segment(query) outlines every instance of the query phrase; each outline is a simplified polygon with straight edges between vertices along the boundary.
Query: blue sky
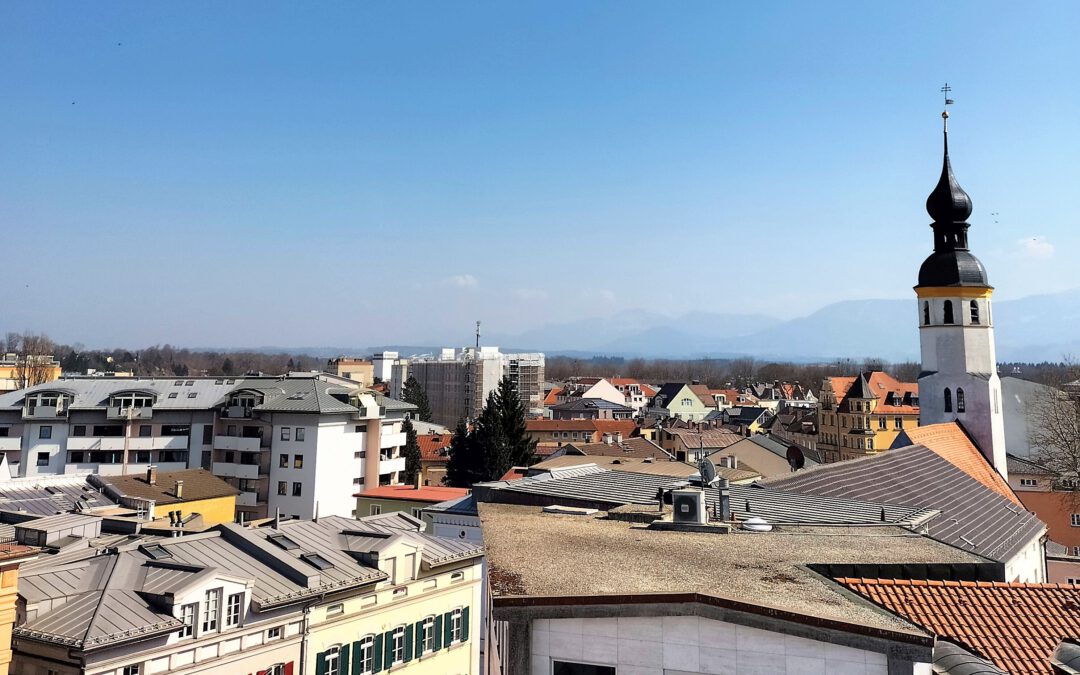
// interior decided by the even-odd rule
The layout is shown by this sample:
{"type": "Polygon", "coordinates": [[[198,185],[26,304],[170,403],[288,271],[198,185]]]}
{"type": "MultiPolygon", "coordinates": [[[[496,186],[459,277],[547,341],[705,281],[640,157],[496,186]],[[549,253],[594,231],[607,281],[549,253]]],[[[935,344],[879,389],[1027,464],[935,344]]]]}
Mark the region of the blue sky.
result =
{"type": "Polygon", "coordinates": [[[6,3],[0,4],[0,225],[4,238],[0,330],[38,330],[90,345],[356,345],[468,341],[474,319],[499,333],[626,310],[758,312],[789,318],[847,298],[910,297],[918,266],[932,246],[923,202],[940,170],[940,85],[953,85],[951,152],[958,177],[975,202],[971,240],[1001,298],[1079,287],[1080,127],[1079,3],[292,3],[6,3]]]}

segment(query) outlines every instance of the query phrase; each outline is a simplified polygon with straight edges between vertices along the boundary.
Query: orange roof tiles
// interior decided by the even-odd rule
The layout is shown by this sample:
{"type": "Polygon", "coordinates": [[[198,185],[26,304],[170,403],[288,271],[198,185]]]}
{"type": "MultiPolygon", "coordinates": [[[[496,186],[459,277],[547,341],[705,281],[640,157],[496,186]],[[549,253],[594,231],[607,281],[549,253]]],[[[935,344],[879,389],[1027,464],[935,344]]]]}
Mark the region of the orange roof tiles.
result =
{"type": "Polygon", "coordinates": [[[628,438],[635,434],[638,429],[635,420],[592,420],[597,432],[604,433],[621,434],[624,438],[628,438]]]}
{"type": "Polygon", "coordinates": [[[1048,659],[1062,638],[1080,636],[1080,587],[1061,584],[1041,584],[838,578],[837,582],[858,593],[878,605],[944,638],[955,642],[1014,675],[1053,673],[1048,659]]]}
{"type": "Polygon", "coordinates": [[[995,471],[957,422],[948,422],[909,429],[904,432],[913,444],[925,446],[979,482],[1018,505],[1024,506],[1002,476],[995,471]]]}
{"type": "Polygon", "coordinates": [[[470,491],[465,488],[460,488],[440,486],[422,486],[418,488],[411,485],[391,485],[371,488],[355,495],[356,497],[390,499],[394,500],[438,503],[468,495],[470,491]]]}
{"type": "Polygon", "coordinates": [[[429,434],[417,435],[417,439],[422,459],[431,461],[448,459],[445,451],[449,446],[453,435],[448,433],[442,434],[429,434]]]}
{"type": "MultiPolygon", "coordinates": [[[[919,407],[911,405],[886,405],[885,398],[890,392],[918,396],[918,383],[901,382],[882,371],[871,371],[867,379],[873,394],[877,397],[879,402],[875,409],[875,413],[914,414],[919,412],[919,407]]],[[[842,402],[856,378],[844,376],[828,377],[838,403],[842,402]]]]}
{"type": "Polygon", "coordinates": [[[553,406],[558,404],[558,396],[563,392],[563,388],[559,387],[555,387],[549,391],[544,400],[543,405],[546,406],[553,406]]]}

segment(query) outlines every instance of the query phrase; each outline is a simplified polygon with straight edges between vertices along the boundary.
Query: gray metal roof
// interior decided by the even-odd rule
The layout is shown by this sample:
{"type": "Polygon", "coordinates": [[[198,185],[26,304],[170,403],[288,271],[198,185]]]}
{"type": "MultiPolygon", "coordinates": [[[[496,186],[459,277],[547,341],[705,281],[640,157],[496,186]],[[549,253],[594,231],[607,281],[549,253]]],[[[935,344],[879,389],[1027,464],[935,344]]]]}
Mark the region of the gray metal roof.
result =
{"type": "Polygon", "coordinates": [[[284,521],[277,527],[248,528],[226,523],[211,531],[177,538],[130,537],[125,539],[103,538],[78,551],[38,557],[21,570],[19,593],[26,601],[31,619],[14,630],[17,636],[87,649],[177,630],[181,623],[172,616],[164,598],[210,576],[251,582],[254,612],[289,604],[308,597],[371,585],[387,578],[386,574],[356,554],[376,551],[395,541],[422,548],[422,562],[428,568],[479,557],[484,549],[477,544],[420,533],[421,522],[404,514],[388,514],[357,520],[331,516],[315,521],[284,521]],[[286,536],[291,544],[285,549],[271,539],[286,536]],[[36,615],[38,602],[48,609],[36,615]]]}
{"type": "MultiPolygon", "coordinates": [[[[884,524],[916,525],[936,515],[929,509],[836,497],[823,497],[765,488],[754,485],[730,485],[732,515],[737,519],[758,516],[776,524],[830,525],[884,524]]],[[[517,480],[479,484],[473,488],[478,500],[505,503],[517,503],[512,494],[532,494],[611,506],[627,504],[657,504],[657,493],[660,488],[667,488],[680,484],[670,477],[608,470],[590,464],[517,480]]],[[[715,509],[718,501],[718,490],[711,488],[706,491],[706,503],[710,509],[715,509]]]]}
{"type": "Polygon", "coordinates": [[[442,502],[425,508],[423,511],[444,513],[454,515],[477,516],[478,512],[476,499],[474,495],[470,494],[458,498],[442,502]]]}
{"type": "Polygon", "coordinates": [[[1054,476],[1055,472],[1053,470],[1029,460],[1011,454],[1007,454],[1007,471],[1010,476],[1015,475],[1031,475],[1054,476]]]}
{"type": "Polygon", "coordinates": [[[947,675],[1007,675],[1007,673],[991,663],[975,655],[954,643],[939,639],[934,646],[932,672],[936,674],[947,675]]]}
{"type": "Polygon", "coordinates": [[[19,512],[45,516],[74,511],[79,507],[85,510],[115,506],[115,502],[87,481],[89,474],[17,478],[0,482],[0,511],[19,512]]]}
{"type": "Polygon", "coordinates": [[[788,491],[830,497],[841,496],[871,501],[886,501],[941,511],[942,516],[929,523],[929,535],[936,539],[1001,562],[1008,560],[1045,529],[1045,525],[1033,514],[985,486],[945,459],[925,446],[915,445],[860,459],[819,466],[787,477],[765,480],[767,486],[788,491]]]}

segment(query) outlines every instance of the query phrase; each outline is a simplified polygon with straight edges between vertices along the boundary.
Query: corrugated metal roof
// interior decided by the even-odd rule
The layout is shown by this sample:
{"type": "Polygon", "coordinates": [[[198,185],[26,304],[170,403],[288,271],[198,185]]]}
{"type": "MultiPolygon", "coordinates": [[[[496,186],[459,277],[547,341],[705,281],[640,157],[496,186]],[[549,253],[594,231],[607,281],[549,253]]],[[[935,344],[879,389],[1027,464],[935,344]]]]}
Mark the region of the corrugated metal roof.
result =
{"type": "MultiPolygon", "coordinates": [[[[933,512],[923,508],[836,497],[823,497],[763,488],[755,485],[730,485],[732,515],[738,519],[755,516],[764,518],[772,523],[832,525],[873,524],[913,524],[920,523],[933,516],[933,512]]],[[[609,470],[591,466],[581,466],[512,481],[479,484],[476,488],[491,488],[495,495],[485,501],[513,503],[513,499],[500,497],[496,493],[526,493],[613,505],[632,504],[657,504],[657,490],[679,484],[668,477],[609,470]]],[[[710,488],[706,493],[706,503],[710,509],[715,509],[719,498],[718,490],[710,488]]],[[[479,500],[485,500],[484,495],[478,495],[479,500]]]]}
{"type": "Polygon", "coordinates": [[[856,499],[890,501],[940,511],[943,515],[928,524],[929,534],[936,539],[1002,562],[1007,561],[1044,530],[1046,526],[1035,516],[973,478],[944,458],[926,447],[917,445],[893,450],[878,455],[834,464],[824,465],[786,477],[766,481],[767,486],[792,492],[830,497],[842,495],[856,499]]]}
{"type": "Polygon", "coordinates": [[[48,516],[61,512],[75,511],[79,503],[86,509],[93,509],[114,506],[115,502],[88,482],[88,474],[67,476],[65,475],[18,478],[0,482],[0,511],[24,512],[32,514],[48,516]]]}

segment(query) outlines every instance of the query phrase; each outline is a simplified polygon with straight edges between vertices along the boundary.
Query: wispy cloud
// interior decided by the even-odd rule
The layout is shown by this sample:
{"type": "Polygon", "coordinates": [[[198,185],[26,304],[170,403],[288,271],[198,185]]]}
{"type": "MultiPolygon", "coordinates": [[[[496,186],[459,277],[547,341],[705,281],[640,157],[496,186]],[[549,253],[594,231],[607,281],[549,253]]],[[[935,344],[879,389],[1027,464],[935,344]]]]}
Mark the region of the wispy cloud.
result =
{"type": "Polygon", "coordinates": [[[479,284],[478,279],[474,276],[470,274],[462,274],[460,275],[454,275],[443,279],[440,283],[444,285],[460,288],[476,288],[479,284]]]}
{"type": "Polygon", "coordinates": [[[1022,256],[1031,259],[1045,260],[1053,257],[1055,252],[1055,247],[1043,236],[1035,236],[1018,240],[1017,242],[1022,256]]]}
{"type": "Polygon", "coordinates": [[[582,297],[586,300],[592,302],[614,303],[616,296],[612,290],[606,289],[590,289],[583,292],[582,297]]]}

